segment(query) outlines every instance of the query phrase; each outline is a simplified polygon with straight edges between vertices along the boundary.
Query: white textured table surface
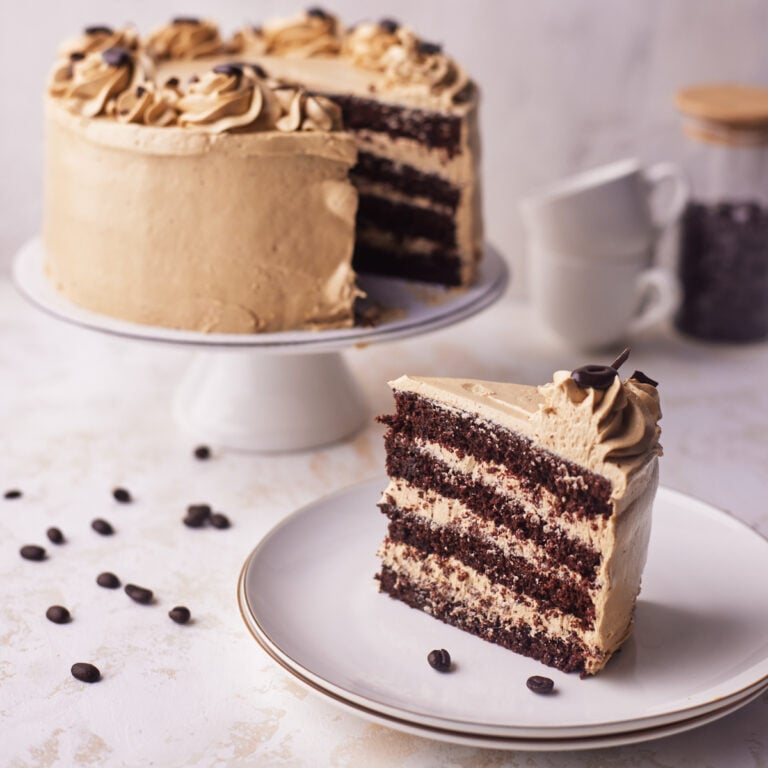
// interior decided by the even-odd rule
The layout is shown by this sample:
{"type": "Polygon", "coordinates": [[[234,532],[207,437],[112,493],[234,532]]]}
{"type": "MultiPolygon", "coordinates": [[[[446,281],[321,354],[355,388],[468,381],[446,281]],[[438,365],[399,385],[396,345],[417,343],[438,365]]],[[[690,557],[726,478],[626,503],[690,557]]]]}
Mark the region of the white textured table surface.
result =
{"type": "MultiPolygon", "coordinates": [[[[207,463],[192,458],[193,441],[178,432],[170,416],[170,398],[190,356],[188,351],[107,337],[58,323],[26,305],[4,278],[0,283],[0,491],[21,488],[22,499],[0,501],[0,761],[3,766],[479,766],[612,766],[727,766],[731,768],[768,765],[768,694],[722,720],[689,733],[635,746],[571,753],[509,753],[453,746],[402,734],[358,719],[299,687],[259,649],[244,627],[236,603],[236,581],[243,562],[263,534],[286,514],[326,493],[383,472],[382,428],[373,424],[348,443],[297,455],[260,456],[216,450],[207,463]],[[145,607],[95,585],[95,575],[105,570],[155,590],[157,604],[145,607]],[[187,504],[206,501],[231,516],[231,530],[190,530],[180,523],[187,504]],[[103,681],[90,687],[73,679],[68,670],[74,661],[92,661],[102,669],[103,681]],[[74,614],[71,624],[57,626],[44,618],[47,606],[64,603],[74,614]],[[50,557],[41,563],[22,560],[17,551],[26,542],[45,545],[50,557]],[[175,625],[165,614],[176,604],[188,605],[195,619],[189,626],[175,625]],[[109,519],[117,530],[113,537],[99,537],[88,525],[95,516],[109,519]],[[44,537],[49,525],[62,527],[68,542],[57,548],[44,537]],[[116,504],[110,490],[121,484],[136,497],[131,505],[116,504]]],[[[630,365],[661,381],[665,454],[661,483],[725,508],[768,535],[768,387],[768,344],[723,348],[691,342],[663,329],[634,341],[630,365]]],[[[410,341],[350,350],[346,356],[368,395],[372,414],[390,411],[390,393],[384,381],[405,372],[541,383],[555,370],[595,361],[556,348],[531,331],[527,308],[507,300],[461,326],[410,341]]]]}

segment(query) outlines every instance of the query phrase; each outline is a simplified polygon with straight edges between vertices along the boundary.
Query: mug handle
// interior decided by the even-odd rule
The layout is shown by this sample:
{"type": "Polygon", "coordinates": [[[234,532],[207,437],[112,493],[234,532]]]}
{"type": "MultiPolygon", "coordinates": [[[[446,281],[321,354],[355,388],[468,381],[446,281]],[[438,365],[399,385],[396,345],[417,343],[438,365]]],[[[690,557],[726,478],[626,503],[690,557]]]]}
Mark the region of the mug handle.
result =
{"type": "Polygon", "coordinates": [[[676,280],[668,270],[657,267],[647,270],[639,275],[636,287],[636,293],[639,304],[639,312],[630,322],[628,330],[631,333],[639,332],[657,324],[671,316],[680,301],[680,291],[676,280]]]}
{"type": "Polygon", "coordinates": [[[643,171],[650,188],[650,195],[654,195],[660,186],[665,183],[672,183],[672,198],[665,215],[654,221],[654,225],[659,234],[677,220],[683,211],[689,197],[689,185],[687,179],[679,166],[672,163],[661,162],[652,165],[643,171]]]}

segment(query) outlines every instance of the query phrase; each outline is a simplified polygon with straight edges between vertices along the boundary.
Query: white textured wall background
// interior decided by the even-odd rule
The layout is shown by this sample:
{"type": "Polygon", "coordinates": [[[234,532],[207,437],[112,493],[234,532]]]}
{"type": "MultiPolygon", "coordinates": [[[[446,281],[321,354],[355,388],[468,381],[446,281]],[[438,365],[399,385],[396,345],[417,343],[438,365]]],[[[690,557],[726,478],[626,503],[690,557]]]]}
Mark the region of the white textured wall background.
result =
{"type": "MultiPolygon", "coordinates": [[[[500,246],[513,264],[520,263],[523,245],[516,200],[533,188],[565,174],[630,154],[647,160],[684,159],[685,145],[679,134],[671,96],[681,84],[709,80],[736,80],[768,84],[768,4],[763,0],[567,0],[473,0],[357,0],[330,0],[321,4],[350,23],[363,18],[394,17],[413,26],[423,37],[444,43],[446,50],[462,61],[483,87],[482,131],[484,144],[485,206],[488,238],[500,246]]],[[[0,271],[6,270],[17,248],[40,228],[42,184],[42,137],[41,92],[59,40],[89,24],[134,22],[143,30],[180,14],[214,17],[227,32],[247,21],[288,14],[305,5],[295,0],[226,0],[219,2],[199,0],[72,0],[53,2],[34,1],[0,3],[0,158],[0,271]]]]}

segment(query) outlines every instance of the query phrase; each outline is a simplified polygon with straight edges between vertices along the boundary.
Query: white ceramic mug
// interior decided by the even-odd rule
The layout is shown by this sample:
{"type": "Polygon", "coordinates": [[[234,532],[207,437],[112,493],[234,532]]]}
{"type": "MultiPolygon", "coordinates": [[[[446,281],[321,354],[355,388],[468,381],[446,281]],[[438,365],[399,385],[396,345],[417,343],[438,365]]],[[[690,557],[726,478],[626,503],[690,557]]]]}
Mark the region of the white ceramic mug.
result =
{"type": "Polygon", "coordinates": [[[520,208],[528,240],[567,255],[578,254],[579,258],[630,257],[639,250],[653,245],[664,231],[679,218],[688,198],[688,184],[682,171],[672,163],[658,163],[644,168],[637,159],[625,159],[584,172],[551,185],[522,200],[520,208]],[[662,187],[670,187],[669,194],[661,195],[662,187]],[[659,212],[662,201],[664,210],[659,212]]]}
{"type": "Polygon", "coordinates": [[[647,248],[621,259],[584,260],[566,259],[533,249],[530,267],[530,286],[534,312],[540,322],[566,345],[583,350],[598,350],[616,346],[630,337],[659,323],[672,315],[679,301],[679,292],[676,280],[668,271],[651,266],[651,254],[647,248]]]}

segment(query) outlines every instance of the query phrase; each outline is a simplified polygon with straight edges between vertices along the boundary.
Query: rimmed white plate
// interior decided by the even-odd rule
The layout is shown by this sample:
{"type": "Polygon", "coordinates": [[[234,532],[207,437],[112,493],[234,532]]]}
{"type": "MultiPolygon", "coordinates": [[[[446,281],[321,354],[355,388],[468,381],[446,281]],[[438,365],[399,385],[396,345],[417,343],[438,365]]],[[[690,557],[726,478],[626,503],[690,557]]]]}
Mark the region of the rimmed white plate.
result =
{"type": "Polygon", "coordinates": [[[247,624],[262,645],[294,675],[334,699],[405,725],[480,738],[527,740],[585,739],[657,728],[731,711],[768,684],[768,542],[736,519],[704,503],[668,489],[659,489],[654,511],[654,527],[633,636],[601,674],[589,679],[566,675],[460,631],[378,593],[373,577],[379,567],[375,552],[386,531],[386,519],[374,507],[387,481],[378,479],[342,491],[299,510],[268,533],[246,561],[241,577],[240,603],[247,624]],[[448,648],[457,666],[451,674],[437,674],[425,661],[432,648],[448,648]],[[526,689],[525,680],[532,674],[546,674],[555,680],[557,695],[537,696],[526,689]]]}
{"type": "Polygon", "coordinates": [[[487,244],[474,284],[465,289],[457,289],[373,275],[359,275],[359,283],[368,296],[367,303],[384,309],[383,319],[375,325],[317,331],[290,331],[256,334],[206,333],[139,324],[118,319],[79,307],[57,292],[44,273],[45,253],[41,238],[37,236],[20,249],[13,264],[14,280],[22,294],[37,307],[59,319],[89,329],[133,339],[204,347],[227,348],[251,348],[292,353],[302,351],[313,353],[346,348],[354,344],[393,340],[408,337],[443,328],[473,316],[492,304],[502,296],[509,280],[509,272],[505,261],[496,249],[487,244]]]}
{"type": "MultiPolygon", "coordinates": [[[[768,691],[768,685],[752,687],[743,695],[730,699],[729,703],[700,715],[657,726],[600,735],[565,738],[517,738],[498,736],[486,736],[439,728],[434,728],[411,721],[388,716],[377,710],[372,710],[342,697],[314,683],[289,666],[264,643],[254,625],[250,613],[243,612],[244,620],[261,647],[300,684],[310,691],[319,694],[340,708],[365,719],[407,733],[444,742],[468,746],[519,751],[570,751],[613,747],[650,741],[685,732],[720,719],[740,709],[768,691]]],[[[245,602],[241,596],[241,609],[245,602]]]]}

